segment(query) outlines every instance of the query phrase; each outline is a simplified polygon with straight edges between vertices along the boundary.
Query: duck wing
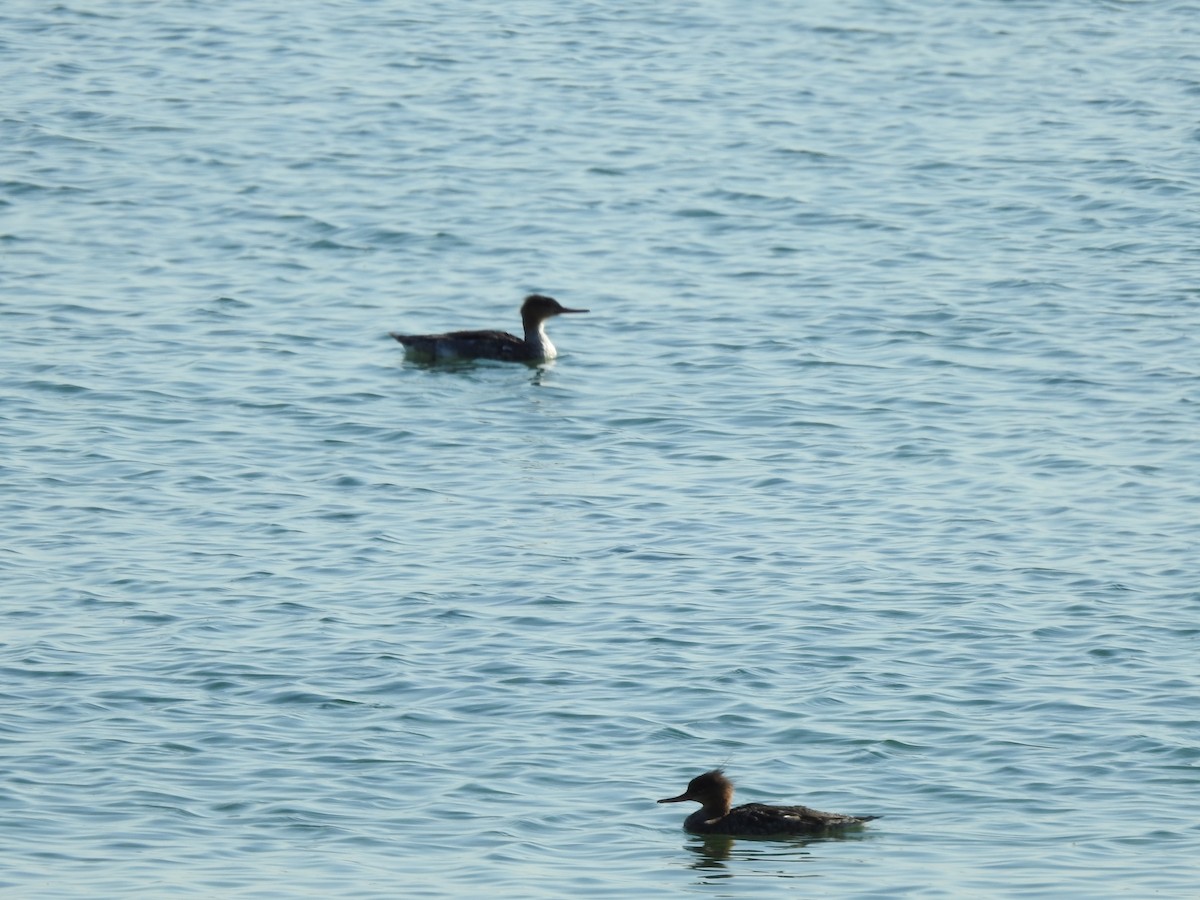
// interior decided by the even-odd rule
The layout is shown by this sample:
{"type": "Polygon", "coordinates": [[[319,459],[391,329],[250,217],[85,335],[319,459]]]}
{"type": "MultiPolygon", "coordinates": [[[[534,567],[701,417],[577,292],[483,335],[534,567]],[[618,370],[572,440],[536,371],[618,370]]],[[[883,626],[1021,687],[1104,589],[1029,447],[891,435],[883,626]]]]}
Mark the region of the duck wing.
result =
{"type": "Polygon", "coordinates": [[[856,816],[822,811],[803,806],[775,806],[753,803],[737,807],[721,820],[721,824],[743,833],[767,834],[776,833],[811,833],[856,826],[879,817],[875,816],[856,816]]]}
{"type": "Polygon", "coordinates": [[[389,334],[414,355],[435,358],[441,357],[484,358],[505,360],[522,358],[526,353],[525,342],[510,333],[492,330],[469,330],[427,335],[406,335],[395,333],[389,334]]]}

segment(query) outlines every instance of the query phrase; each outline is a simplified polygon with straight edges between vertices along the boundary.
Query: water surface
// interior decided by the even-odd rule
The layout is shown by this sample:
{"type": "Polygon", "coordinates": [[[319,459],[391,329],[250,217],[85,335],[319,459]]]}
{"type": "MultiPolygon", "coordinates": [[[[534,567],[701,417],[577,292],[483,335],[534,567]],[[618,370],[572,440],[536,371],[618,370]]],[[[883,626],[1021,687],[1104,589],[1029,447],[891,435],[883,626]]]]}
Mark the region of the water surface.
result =
{"type": "Polygon", "coordinates": [[[1200,534],[1197,80],[1200,9],[1180,2],[664,4],[296,2],[44,4],[16,0],[0,12],[5,101],[0,119],[0,314],[5,332],[0,391],[0,565],[3,571],[0,884],[16,896],[625,897],[674,895],[914,897],[1193,896],[1200,877],[1197,552],[1200,534]],[[707,841],[679,830],[686,810],[653,803],[723,762],[747,799],[885,816],[843,840],[707,841]],[[593,312],[550,323],[561,357],[549,366],[419,367],[385,333],[516,326],[521,295],[534,290],[593,312]]]}

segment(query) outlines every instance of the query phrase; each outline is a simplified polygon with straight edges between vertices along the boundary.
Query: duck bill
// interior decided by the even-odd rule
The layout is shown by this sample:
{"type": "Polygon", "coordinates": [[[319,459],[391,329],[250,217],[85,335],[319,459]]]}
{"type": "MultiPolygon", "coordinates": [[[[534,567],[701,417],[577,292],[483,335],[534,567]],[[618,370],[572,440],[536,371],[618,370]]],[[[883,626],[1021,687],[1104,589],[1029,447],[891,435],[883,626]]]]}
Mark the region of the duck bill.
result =
{"type": "Polygon", "coordinates": [[[686,801],[692,799],[686,792],[685,793],[675,797],[658,800],[657,803],[674,803],[686,801]]]}

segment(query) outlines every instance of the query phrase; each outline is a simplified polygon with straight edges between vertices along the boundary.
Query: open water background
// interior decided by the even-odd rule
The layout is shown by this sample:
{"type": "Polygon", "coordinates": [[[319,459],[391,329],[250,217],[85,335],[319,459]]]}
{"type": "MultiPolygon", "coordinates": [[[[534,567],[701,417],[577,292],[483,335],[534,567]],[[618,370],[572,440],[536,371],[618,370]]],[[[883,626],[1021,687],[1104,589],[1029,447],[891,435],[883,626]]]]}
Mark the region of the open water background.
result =
{"type": "Polygon", "coordinates": [[[0,892],[23,897],[1196,897],[1200,881],[1200,7],[1192,2],[554,2],[9,1],[0,9],[0,567],[0,892]],[[750,799],[886,816],[846,840],[705,842],[679,830],[687,809],[653,804],[723,762],[750,799]],[[516,306],[534,289],[593,312],[550,323],[561,357],[545,367],[420,368],[384,333],[517,325],[516,306]]]}

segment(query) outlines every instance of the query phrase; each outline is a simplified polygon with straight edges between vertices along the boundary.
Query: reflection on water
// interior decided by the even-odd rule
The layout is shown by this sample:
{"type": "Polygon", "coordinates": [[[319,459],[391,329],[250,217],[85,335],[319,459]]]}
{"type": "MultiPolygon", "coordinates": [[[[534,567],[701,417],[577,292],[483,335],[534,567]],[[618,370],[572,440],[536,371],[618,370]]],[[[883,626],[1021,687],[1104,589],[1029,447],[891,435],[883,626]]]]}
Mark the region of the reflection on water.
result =
{"type": "Polygon", "coordinates": [[[817,877],[818,872],[803,872],[790,868],[794,863],[812,863],[820,860],[819,845],[835,842],[862,841],[865,836],[862,832],[817,837],[795,836],[777,838],[753,837],[736,837],[721,835],[692,836],[684,848],[694,857],[688,864],[690,868],[702,872],[702,880],[724,879],[739,876],[769,876],[782,878],[817,877]]]}

